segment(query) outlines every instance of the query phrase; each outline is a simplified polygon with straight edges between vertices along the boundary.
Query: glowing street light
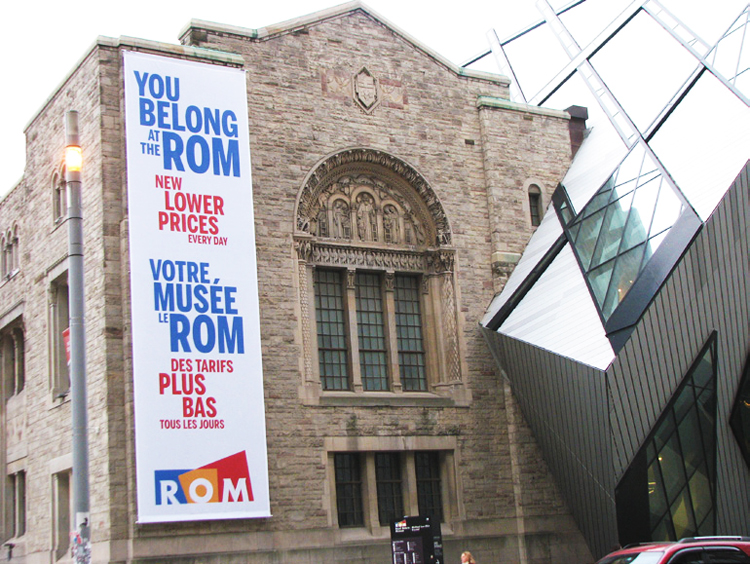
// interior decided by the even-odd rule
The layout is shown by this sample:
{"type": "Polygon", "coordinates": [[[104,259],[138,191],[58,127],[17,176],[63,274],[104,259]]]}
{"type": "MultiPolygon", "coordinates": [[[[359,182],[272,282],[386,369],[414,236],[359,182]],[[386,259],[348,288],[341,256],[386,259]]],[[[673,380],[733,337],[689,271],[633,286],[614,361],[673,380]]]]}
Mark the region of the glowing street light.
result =
{"type": "Polygon", "coordinates": [[[71,533],[71,547],[75,564],[88,564],[91,559],[90,527],[89,476],[86,374],[85,367],[84,294],[83,257],[83,230],[81,196],[81,180],[82,152],[80,146],[77,111],[68,111],[65,116],[66,134],[65,163],[66,169],[65,178],[67,186],[68,266],[70,368],[72,429],[72,452],[73,512],[75,519],[75,528],[71,533]]]}

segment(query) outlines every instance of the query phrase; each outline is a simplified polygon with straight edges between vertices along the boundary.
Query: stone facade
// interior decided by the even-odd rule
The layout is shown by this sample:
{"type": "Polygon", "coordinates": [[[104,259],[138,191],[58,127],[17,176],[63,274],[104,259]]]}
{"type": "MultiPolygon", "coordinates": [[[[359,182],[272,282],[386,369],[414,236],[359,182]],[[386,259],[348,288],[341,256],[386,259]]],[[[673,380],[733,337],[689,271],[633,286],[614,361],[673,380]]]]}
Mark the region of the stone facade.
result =
{"type": "Polygon", "coordinates": [[[390,558],[389,532],[371,511],[364,527],[340,528],[335,503],[334,453],[400,452],[408,473],[416,451],[440,452],[446,562],[457,561],[461,550],[471,550],[481,562],[588,562],[592,559],[555,486],[504,379],[497,372],[476,324],[531,235],[528,189],[531,183],[541,188],[544,208],[571,159],[567,114],[510,104],[506,78],[460,70],[359,5],[350,5],[257,31],[194,21],[184,33],[181,46],[102,37],[28,126],[26,175],[0,205],[0,232],[17,229],[17,267],[7,272],[0,288],[0,329],[22,326],[24,386],[11,387],[4,373],[0,461],[9,477],[23,475],[26,514],[20,520],[10,485],[3,490],[4,538],[14,545],[11,562],[68,562],[62,504],[70,465],[70,404],[63,374],[56,374],[54,321],[66,275],[67,229],[55,216],[56,177],[62,162],[64,112],[78,109],[85,152],[84,185],[87,364],[93,553],[95,562],[383,562],[390,558]],[[126,49],[243,68],[247,75],[272,519],[139,525],[136,520],[127,211],[121,52],[126,49]],[[321,387],[314,327],[314,271],[319,267],[374,268],[364,256],[377,256],[384,278],[402,270],[422,275],[429,377],[424,392],[408,392],[397,387],[378,393],[353,392],[331,392],[321,387]],[[371,189],[400,210],[395,224],[384,206],[366,231],[358,232],[356,222],[323,233],[316,221],[334,216],[311,201],[325,172],[355,161],[393,188],[371,189]]]}

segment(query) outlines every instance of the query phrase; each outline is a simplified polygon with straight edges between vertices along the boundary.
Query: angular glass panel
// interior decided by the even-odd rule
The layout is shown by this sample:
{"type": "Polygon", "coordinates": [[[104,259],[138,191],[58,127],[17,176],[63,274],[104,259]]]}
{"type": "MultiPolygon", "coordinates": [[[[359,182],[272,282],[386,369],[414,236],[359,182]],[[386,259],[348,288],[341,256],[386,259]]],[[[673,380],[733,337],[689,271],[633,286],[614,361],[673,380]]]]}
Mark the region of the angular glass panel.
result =
{"type": "Polygon", "coordinates": [[[595,250],[592,258],[590,267],[595,267],[615,257],[619,248],[621,239],[623,235],[623,231],[631,205],[632,199],[632,195],[628,195],[611,204],[607,209],[595,250]]]}
{"type": "Polygon", "coordinates": [[[671,525],[672,525],[670,516],[668,514],[655,528],[654,526],[652,530],[651,541],[665,541],[676,540],[674,533],[672,530],[671,525]]]}
{"type": "Polygon", "coordinates": [[[709,72],[705,72],[691,89],[649,142],[654,151],[669,172],[682,193],[702,220],[707,219],[746,162],[750,151],[750,109],[709,72]]]}
{"type": "Polygon", "coordinates": [[[612,193],[611,186],[611,178],[596,195],[591,200],[586,206],[582,212],[581,217],[587,217],[597,211],[606,207],[609,202],[612,193]]]}
{"type": "Polygon", "coordinates": [[[688,385],[677,397],[673,407],[678,426],[686,414],[695,404],[695,397],[693,393],[693,386],[688,385]]]}
{"type": "MultiPolygon", "coordinates": [[[[690,476],[704,460],[704,455],[698,419],[697,411],[693,408],[688,412],[686,416],[678,425],[678,432],[681,444],[683,445],[683,452],[685,468],[688,476],[690,476]]],[[[683,392],[688,391],[691,386],[687,386],[683,392]]]]}
{"type": "Polygon", "coordinates": [[[665,478],[665,483],[668,500],[673,500],[684,486],[686,481],[681,450],[676,434],[673,434],[665,446],[659,452],[658,458],[662,472],[665,478]]]}
{"type": "Polygon", "coordinates": [[[661,478],[661,473],[658,464],[655,462],[648,467],[648,483],[649,505],[650,519],[652,528],[656,526],[660,522],[668,508],[665,496],[664,484],[661,478]]]}
{"type": "Polygon", "coordinates": [[[713,525],[711,522],[711,530],[704,530],[701,526],[706,518],[711,512],[713,508],[711,492],[711,487],[706,466],[704,462],[699,469],[690,479],[689,486],[696,522],[699,526],[699,533],[703,535],[713,534],[713,525]]]}
{"type": "Polygon", "coordinates": [[[696,532],[695,522],[687,489],[685,487],[671,506],[672,520],[676,535],[679,539],[688,536],[694,536],[696,532]]]}
{"type": "Polygon", "coordinates": [[[627,294],[635,281],[640,270],[641,263],[646,245],[641,245],[624,253],[617,258],[615,268],[605,302],[602,306],[602,313],[606,320],[609,318],[619,304],[627,294]]]}
{"type": "Polygon", "coordinates": [[[674,415],[672,410],[668,410],[665,414],[664,420],[660,423],[653,438],[657,451],[661,450],[675,431],[674,415]]]}
{"type": "Polygon", "coordinates": [[[576,239],[574,247],[578,255],[584,270],[588,270],[602,223],[605,214],[604,209],[600,211],[581,222],[581,226],[576,239]]]}
{"type": "Polygon", "coordinates": [[[610,201],[614,201],[633,191],[636,187],[637,179],[632,179],[620,184],[613,189],[610,194],[610,201]]]}
{"type": "Polygon", "coordinates": [[[730,420],[730,424],[746,463],[750,468],[750,356],[748,356],[744,372],[735,401],[730,420]]]}
{"type": "MultiPolygon", "coordinates": [[[[711,394],[713,400],[694,401],[694,379],[701,368],[701,362],[696,361],[679,386],[655,427],[652,436],[640,450],[618,486],[624,495],[618,499],[616,491],[618,520],[625,516],[649,520],[652,541],[675,539],[694,534],[710,535],[715,533],[714,501],[716,433],[715,421],[715,371],[711,375],[712,384],[707,383],[702,394],[711,394]],[[648,507],[633,508],[633,494],[645,480],[642,486],[648,493],[648,507]],[[685,414],[675,434],[675,411],[685,414]],[[712,412],[704,413],[709,405],[712,412]],[[619,507],[624,502],[629,507],[619,507]],[[652,459],[656,452],[656,462],[652,459]]],[[[714,333],[698,359],[714,358],[716,341],[714,333]]]]}
{"type": "Polygon", "coordinates": [[[682,203],[667,182],[662,182],[661,187],[659,191],[658,202],[655,209],[653,222],[649,233],[659,233],[673,226],[679,217],[682,210],[682,203]]]}
{"type": "Polygon", "coordinates": [[[638,187],[642,186],[647,183],[650,182],[662,174],[658,168],[655,167],[650,170],[643,170],[638,180],[638,187]]]}
{"type": "Polygon", "coordinates": [[[543,25],[504,45],[504,49],[508,59],[512,64],[520,88],[528,101],[537,94],[570,61],[568,57],[548,25],[543,25]],[[517,60],[520,64],[514,64],[517,60]]]}
{"type": "Polygon", "coordinates": [[[658,191],[658,182],[652,181],[640,187],[635,194],[627,226],[625,227],[620,248],[620,252],[625,251],[643,242],[647,239],[650,225],[656,202],[658,191]]]}
{"type": "Polygon", "coordinates": [[[694,381],[694,385],[699,388],[713,388],[714,381],[713,378],[714,371],[713,360],[710,349],[700,360],[694,371],[693,379],[694,381]]]}
{"type": "Polygon", "coordinates": [[[639,143],[633,147],[618,169],[617,173],[617,185],[621,185],[631,180],[636,180],[640,175],[642,170],[645,153],[645,148],[639,143]]]}
{"type": "MultiPolygon", "coordinates": [[[[580,46],[584,48],[594,39],[599,31],[605,28],[611,22],[630,4],[629,0],[588,0],[559,16],[561,20],[580,46]]],[[[570,5],[570,1],[558,2],[562,6],[570,5]]]]}
{"type": "Polygon", "coordinates": [[[642,262],[641,269],[642,270],[653,255],[663,242],[665,239],[669,231],[669,228],[653,237],[649,240],[646,246],[646,250],[644,254],[644,258],[642,262]]]}
{"type": "Polygon", "coordinates": [[[614,267],[614,261],[611,261],[592,271],[588,274],[588,278],[596,299],[598,303],[602,304],[605,298],[611,277],[612,271],[614,267]]]}
{"type": "Polygon", "coordinates": [[[641,11],[589,60],[635,125],[643,134],[682,85],[685,79],[697,66],[697,62],[688,52],[645,12],[641,11]],[[644,85],[648,85],[648,95],[644,97],[644,85]],[[626,57],[629,64],[622,64],[626,57]],[[670,72],[663,72],[668,67],[670,72]]]}

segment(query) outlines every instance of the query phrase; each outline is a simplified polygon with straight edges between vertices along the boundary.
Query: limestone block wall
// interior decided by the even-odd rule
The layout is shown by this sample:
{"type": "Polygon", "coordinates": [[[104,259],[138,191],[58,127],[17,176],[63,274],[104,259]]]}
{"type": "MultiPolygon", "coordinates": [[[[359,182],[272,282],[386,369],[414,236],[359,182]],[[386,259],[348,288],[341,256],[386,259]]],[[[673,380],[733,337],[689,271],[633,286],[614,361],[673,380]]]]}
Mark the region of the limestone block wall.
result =
{"type": "Polygon", "coordinates": [[[63,113],[70,108],[79,110],[85,153],[84,193],[92,511],[96,562],[298,562],[343,561],[380,562],[390,554],[386,527],[352,531],[334,527],[336,508],[331,503],[331,451],[346,443],[368,448],[424,448],[438,444],[452,448],[451,493],[444,530],[447,561],[456,561],[461,550],[472,549],[483,562],[504,561],[551,562],[561,554],[573,555],[565,561],[584,563],[589,556],[510,392],[495,368],[477,324],[501,282],[491,266],[497,252],[519,252],[532,232],[524,190],[532,180],[543,189],[545,207],[570,158],[566,116],[534,113],[483,101],[507,97],[506,79],[462,73],[362,9],[354,8],[254,34],[228,26],[194,24],[184,35],[185,48],[152,43],[101,39],[29,125],[25,178],[0,205],[0,231],[14,221],[21,227],[21,269],[0,287],[0,321],[21,302],[26,339],[27,387],[11,408],[2,408],[5,466],[27,470],[28,526],[15,554],[29,562],[49,562],[54,545],[50,476],[69,465],[69,401],[51,397],[49,379],[49,284],[65,267],[67,232],[52,220],[51,179],[60,162],[63,143],[63,113]],[[220,55],[199,57],[191,45],[242,55],[247,75],[272,519],[136,525],[129,289],[126,188],[121,50],[126,48],[218,63],[220,55]],[[317,403],[304,400],[303,341],[297,257],[294,245],[296,201],[308,174],[323,160],[350,147],[381,151],[408,163],[427,181],[441,203],[451,227],[463,400],[317,403]],[[363,72],[378,81],[380,97],[369,107],[367,94],[355,95],[352,79],[363,72]]]}

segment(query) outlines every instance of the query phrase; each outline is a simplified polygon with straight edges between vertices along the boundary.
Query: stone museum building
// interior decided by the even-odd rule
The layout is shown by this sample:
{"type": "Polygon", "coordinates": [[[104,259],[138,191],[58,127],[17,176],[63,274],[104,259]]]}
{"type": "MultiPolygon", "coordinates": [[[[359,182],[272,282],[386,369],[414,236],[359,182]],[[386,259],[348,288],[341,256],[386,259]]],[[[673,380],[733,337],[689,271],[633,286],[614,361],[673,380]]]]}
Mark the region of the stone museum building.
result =
{"type": "Polygon", "coordinates": [[[569,167],[583,127],[582,108],[568,112],[510,101],[507,77],[459,68],[357,2],[259,30],[193,20],[176,45],[129,38],[99,38],[26,127],[26,173],[0,204],[0,428],[2,558],[26,564],[71,562],[71,401],[64,337],[69,315],[64,114],[78,110],[83,151],[86,352],[93,562],[257,563],[384,562],[391,560],[390,522],[406,515],[429,515],[440,521],[446,562],[457,562],[462,550],[471,550],[480,562],[592,563],[591,539],[583,536],[507,381],[496,366],[478,323],[515,266],[569,167]],[[127,51],[239,69],[246,73],[254,214],[256,252],[271,518],[138,523],[136,474],[129,230],[142,219],[128,214],[123,54],[127,51]]]}

